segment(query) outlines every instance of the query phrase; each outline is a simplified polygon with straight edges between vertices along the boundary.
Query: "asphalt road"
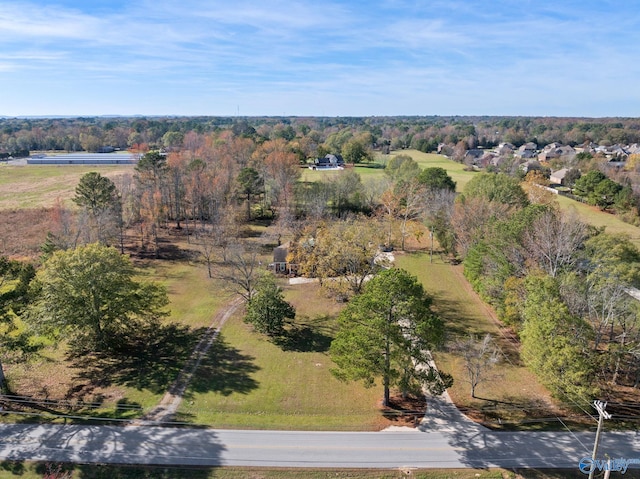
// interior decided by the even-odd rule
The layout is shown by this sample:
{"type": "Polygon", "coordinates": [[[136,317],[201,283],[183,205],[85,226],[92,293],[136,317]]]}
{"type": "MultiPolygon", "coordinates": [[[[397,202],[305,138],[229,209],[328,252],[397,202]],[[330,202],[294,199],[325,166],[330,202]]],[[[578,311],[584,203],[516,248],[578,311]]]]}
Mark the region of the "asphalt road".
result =
{"type": "MultiPolygon", "coordinates": [[[[493,432],[480,428],[456,428],[438,432],[431,430],[400,430],[376,432],[324,432],[223,430],[142,426],[102,426],[2,424],[0,428],[0,459],[102,463],[176,465],[367,468],[419,468],[550,467],[577,468],[580,459],[591,454],[595,433],[519,432],[493,432]]],[[[607,455],[613,458],[640,459],[640,433],[622,433],[604,432],[598,457],[607,455]]]]}

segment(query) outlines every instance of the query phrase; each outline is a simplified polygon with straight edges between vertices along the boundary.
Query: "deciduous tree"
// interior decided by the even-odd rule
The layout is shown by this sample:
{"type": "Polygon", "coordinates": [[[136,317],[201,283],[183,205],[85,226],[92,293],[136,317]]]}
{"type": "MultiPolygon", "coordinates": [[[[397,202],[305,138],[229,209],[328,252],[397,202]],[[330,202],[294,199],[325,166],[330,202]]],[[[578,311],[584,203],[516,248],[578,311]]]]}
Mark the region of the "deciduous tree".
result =
{"type": "Polygon", "coordinates": [[[460,354],[464,361],[464,368],[466,375],[466,380],[470,385],[470,393],[472,398],[476,398],[476,390],[479,385],[495,378],[492,371],[494,367],[499,361],[501,356],[499,350],[490,334],[486,334],[482,340],[472,335],[463,340],[457,341],[453,348],[460,354]]]}
{"type": "Polygon", "coordinates": [[[28,312],[28,317],[37,328],[54,337],[62,336],[71,338],[75,345],[92,350],[103,350],[115,345],[119,338],[134,330],[141,324],[153,323],[169,313],[165,310],[168,300],[165,288],[155,283],[136,280],[137,273],[130,259],[113,248],[94,243],[65,251],[56,251],[43,265],[37,273],[34,283],[35,299],[28,312]]]}
{"type": "Polygon", "coordinates": [[[0,256],[0,395],[6,388],[6,384],[3,366],[3,361],[14,359],[20,359],[32,349],[27,333],[18,329],[15,323],[17,316],[28,303],[29,299],[28,290],[29,284],[35,274],[34,268],[29,264],[7,259],[0,256]]]}
{"type": "Polygon", "coordinates": [[[465,198],[483,198],[491,202],[498,203],[517,208],[521,208],[527,205],[529,202],[526,194],[521,187],[517,179],[508,176],[504,174],[482,173],[473,177],[465,187],[463,194],[465,198]]]}
{"type": "Polygon", "coordinates": [[[567,216],[552,208],[548,208],[534,220],[531,226],[527,228],[523,236],[523,242],[527,253],[537,266],[547,272],[550,276],[555,277],[564,268],[571,268],[579,259],[579,253],[589,235],[589,227],[575,216],[567,216]]]}

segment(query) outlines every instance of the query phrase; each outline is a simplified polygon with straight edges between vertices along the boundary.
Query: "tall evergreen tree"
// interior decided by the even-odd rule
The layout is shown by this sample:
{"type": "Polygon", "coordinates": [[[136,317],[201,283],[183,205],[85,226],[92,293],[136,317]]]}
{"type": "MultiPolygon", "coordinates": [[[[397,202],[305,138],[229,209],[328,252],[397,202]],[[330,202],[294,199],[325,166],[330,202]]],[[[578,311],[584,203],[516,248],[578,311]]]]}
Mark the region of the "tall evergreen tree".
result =
{"type": "Polygon", "coordinates": [[[444,331],[443,323],[431,309],[431,299],[415,277],[400,269],[390,269],[380,273],[366,284],[363,293],[353,298],[339,316],[339,330],[330,348],[330,354],[336,365],[333,374],[341,380],[362,380],[367,387],[374,386],[377,379],[381,379],[384,391],[383,405],[389,405],[391,388],[397,386],[405,394],[424,385],[435,393],[440,393],[452,383],[450,376],[438,372],[430,361],[429,350],[442,342],[444,331]]]}
{"type": "Polygon", "coordinates": [[[526,281],[527,295],[523,311],[524,323],[521,333],[522,347],[522,356],[525,363],[551,391],[554,395],[574,402],[587,404],[598,390],[594,385],[594,370],[588,351],[588,343],[590,332],[588,325],[582,320],[572,315],[561,298],[557,282],[554,278],[544,275],[530,275],[526,281]]]}

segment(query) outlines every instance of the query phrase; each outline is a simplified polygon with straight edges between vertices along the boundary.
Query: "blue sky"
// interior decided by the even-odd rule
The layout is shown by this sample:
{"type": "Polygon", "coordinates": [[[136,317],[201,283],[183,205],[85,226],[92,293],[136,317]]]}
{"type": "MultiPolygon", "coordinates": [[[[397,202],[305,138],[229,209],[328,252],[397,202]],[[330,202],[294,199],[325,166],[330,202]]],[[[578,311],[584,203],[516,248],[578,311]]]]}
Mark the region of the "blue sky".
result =
{"type": "Polygon", "coordinates": [[[640,116],[640,1],[506,0],[411,0],[332,1],[320,0],[66,0],[38,1],[2,0],[0,4],[0,115],[237,115],[314,115],[319,116],[430,115],[640,116]]]}

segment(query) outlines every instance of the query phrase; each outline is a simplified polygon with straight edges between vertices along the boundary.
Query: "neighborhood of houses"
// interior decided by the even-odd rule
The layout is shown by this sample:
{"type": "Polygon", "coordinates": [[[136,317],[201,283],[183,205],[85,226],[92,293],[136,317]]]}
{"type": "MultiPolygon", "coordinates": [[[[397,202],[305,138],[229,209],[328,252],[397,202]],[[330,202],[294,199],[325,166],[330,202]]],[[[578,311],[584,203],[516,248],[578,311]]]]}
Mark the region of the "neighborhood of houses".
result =
{"type": "MultiPolygon", "coordinates": [[[[594,156],[598,155],[604,157],[611,167],[622,167],[630,155],[640,154],[640,144],[607,146],[590,143],[577,147],[555,143],[548,144],[539,150],[537,143],[529,142],[517,147],[510,143],[502,143],[493,149],[485,149],[477,148],[467,150],[462,158],[462,162],[471,167],[481,169],[493,167],[499,168],[506,164],[512,164],[514,159],[523,172],[526,172],[544,167],[561,165],[564,167],[551,172],[550,183],[560,185],[564,185],[564,177],[569,168],[563,166],[571,166],[574,159],[579,153],[587,153],[594,156]]],[[[438,148],[438,153],[449,156],[453,155],[453,149],[448,145],[441,144],[438,148]]]]}

